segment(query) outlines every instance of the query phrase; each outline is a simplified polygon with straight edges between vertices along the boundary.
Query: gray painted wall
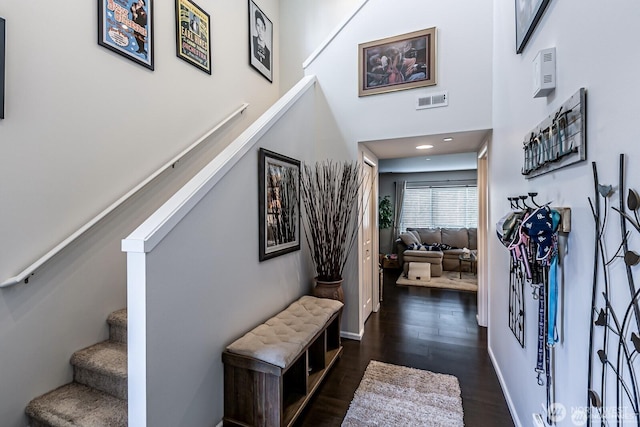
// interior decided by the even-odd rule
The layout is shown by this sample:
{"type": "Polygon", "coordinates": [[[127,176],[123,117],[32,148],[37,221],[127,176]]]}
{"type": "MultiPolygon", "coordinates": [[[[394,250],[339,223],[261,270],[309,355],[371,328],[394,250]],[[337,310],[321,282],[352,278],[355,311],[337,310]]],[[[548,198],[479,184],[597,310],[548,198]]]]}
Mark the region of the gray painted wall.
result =
{"type": "MultiPolygon", "coordinates": [[[[395,210],[395,184],[397,180],[405,180],[408,182],[435,182],[466,180],[477,180],[477,170],[468,170],[464,171],[436,172],[414,173],[384,173],[379,175],[379,193],[380,199],[388,195],[395,210]]],[[[392,228],[378,230],[380,233],[380,253],[392,253],[394,249],[393,242],[397,236],[393,236],[392,228]]]]}

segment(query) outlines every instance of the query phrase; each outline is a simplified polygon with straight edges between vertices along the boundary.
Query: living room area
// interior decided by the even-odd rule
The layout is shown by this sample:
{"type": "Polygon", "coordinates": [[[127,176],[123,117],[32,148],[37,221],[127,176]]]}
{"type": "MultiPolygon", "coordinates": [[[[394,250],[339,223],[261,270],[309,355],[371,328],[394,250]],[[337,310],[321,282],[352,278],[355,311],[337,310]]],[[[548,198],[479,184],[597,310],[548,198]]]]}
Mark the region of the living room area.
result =
{"type": "Polygon", "coordinates": [[[394,283],[399,286],[417,286],[459,290],[477,293],[478,289],[478,224],[484,191],[478,167],[482,167],[482,152],[490,131],[475,131],[425,137],[422,141],[415,140],[403,141],[405,148],[386,152],[382,140],[365,144],[379,156],[379,239],[380,265],[386,271],[396,269],[394,283]],[[418,148],[427,146],[431,149],[418,148]]]}

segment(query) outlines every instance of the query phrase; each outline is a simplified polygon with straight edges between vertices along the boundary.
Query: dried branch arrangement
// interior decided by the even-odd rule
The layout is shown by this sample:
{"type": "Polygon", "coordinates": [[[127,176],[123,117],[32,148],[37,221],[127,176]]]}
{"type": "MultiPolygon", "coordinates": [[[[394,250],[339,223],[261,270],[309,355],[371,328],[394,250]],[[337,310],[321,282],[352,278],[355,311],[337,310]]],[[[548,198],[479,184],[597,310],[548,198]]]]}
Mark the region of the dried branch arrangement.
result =
{"type": "Polygon", "coordinates": [[[342,162],[324,161],[316,163],[314,168],[305,164],[302,169],[301,180],[301,197],[305,215],[303,222],[303,227],[317,275],[317,279],[323,281],[337,281],[342,279],[342,274],[350,252],[354,245],[357,236],[360,213],[359,192],[363,182],[363,178],[358,162],[342,162]]]}

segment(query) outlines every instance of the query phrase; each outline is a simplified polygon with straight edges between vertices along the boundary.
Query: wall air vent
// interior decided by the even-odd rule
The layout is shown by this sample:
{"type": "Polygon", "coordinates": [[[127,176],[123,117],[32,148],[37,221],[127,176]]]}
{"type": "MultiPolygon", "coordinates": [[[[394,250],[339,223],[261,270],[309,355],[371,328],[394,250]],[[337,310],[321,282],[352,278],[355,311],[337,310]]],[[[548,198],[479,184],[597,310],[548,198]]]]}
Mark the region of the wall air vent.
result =
{"type": "Polygon", "coordinates": [[[435,93],[424,96],[417,97],[416,108],[417,110],[422,109],[441,107],[448,106],[448,92],[438,92],[440,93],[435,93]]]}

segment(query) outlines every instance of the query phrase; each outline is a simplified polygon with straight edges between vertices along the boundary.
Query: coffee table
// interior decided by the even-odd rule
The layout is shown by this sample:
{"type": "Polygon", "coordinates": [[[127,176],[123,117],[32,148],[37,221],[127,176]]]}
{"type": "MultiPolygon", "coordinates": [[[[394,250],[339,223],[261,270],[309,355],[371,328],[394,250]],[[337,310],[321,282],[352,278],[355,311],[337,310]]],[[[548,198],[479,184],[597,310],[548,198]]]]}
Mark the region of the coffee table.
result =
{"type": "Polygon", "coordinates": [[[459,255],[458,260],[459,258],[459,274],[460,280],[462,277],[462,264],[463,262],[467,262],[470,264],[470,268],[471,272],[475,275],[477,270],[477,258],[475,254],[471,253],[467,255],[463,254],[459,255]]]}

